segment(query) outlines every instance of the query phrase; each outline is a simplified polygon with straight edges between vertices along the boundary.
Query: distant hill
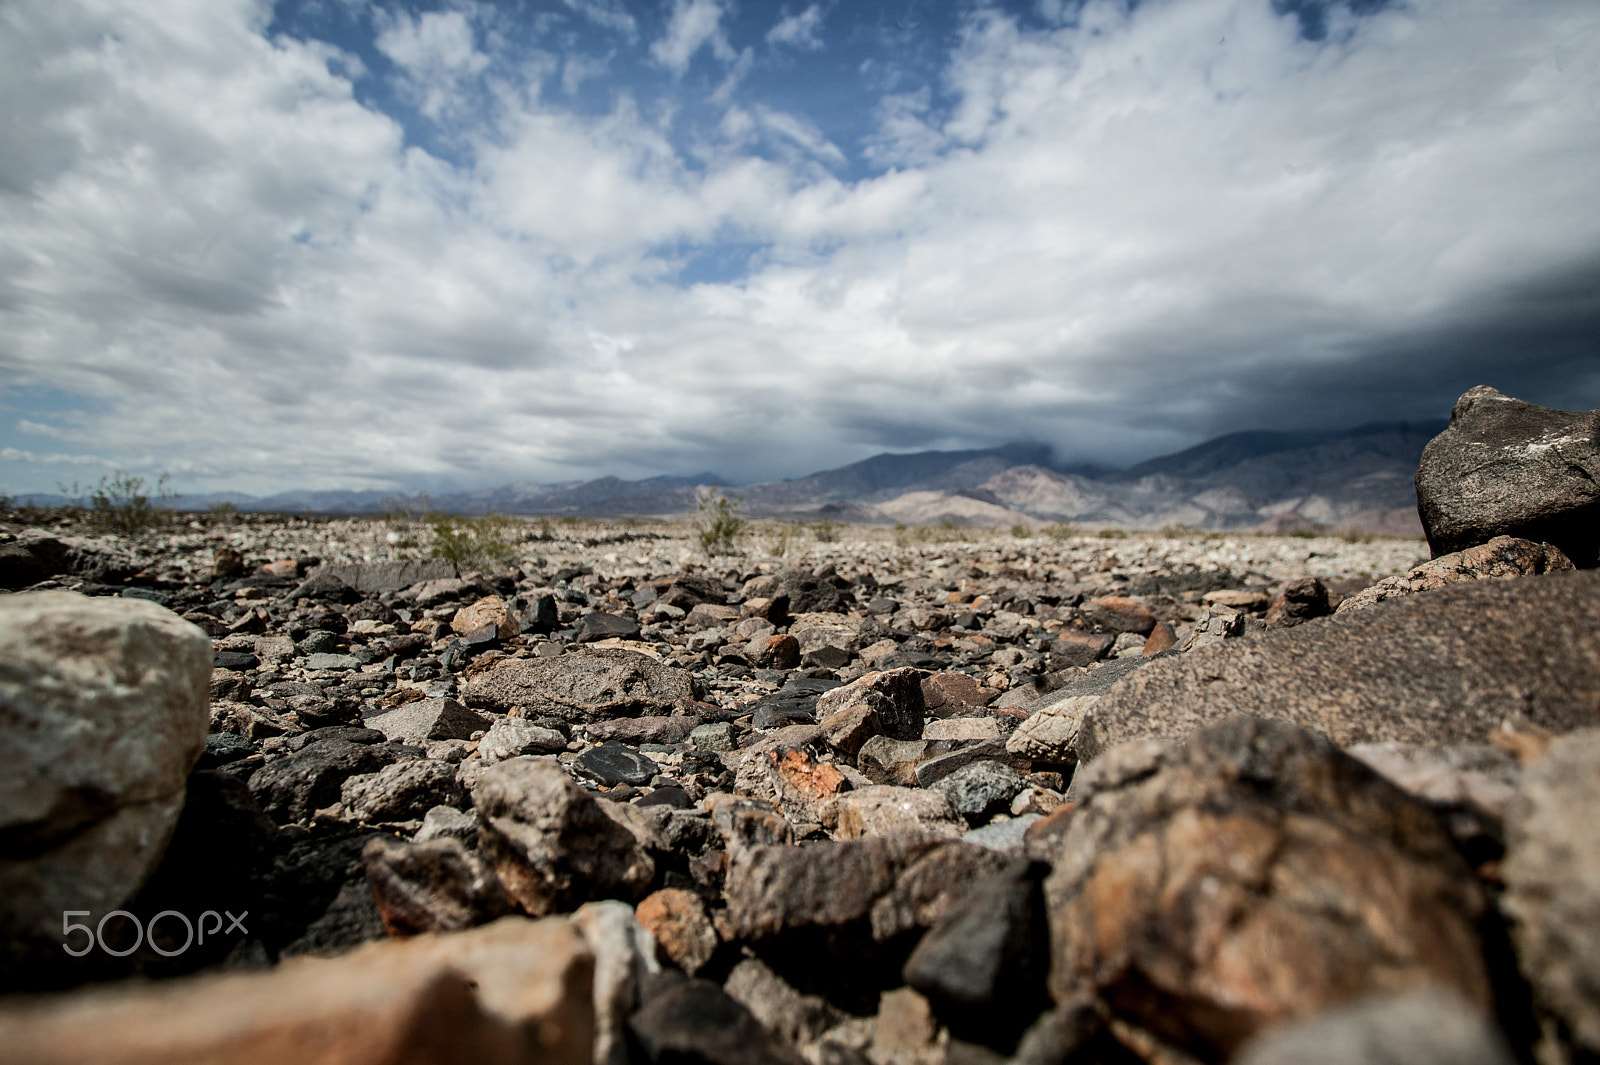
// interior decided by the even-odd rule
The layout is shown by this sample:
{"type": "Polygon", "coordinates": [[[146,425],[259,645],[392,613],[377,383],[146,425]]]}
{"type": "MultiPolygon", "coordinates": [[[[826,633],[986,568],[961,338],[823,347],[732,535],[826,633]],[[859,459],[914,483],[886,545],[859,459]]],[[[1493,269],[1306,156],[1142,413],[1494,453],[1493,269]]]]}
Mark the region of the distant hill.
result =
{"type": "MultiPolygon", "coordinates": [[[[431,507],[458,514],[681,516],[695,509],[696,499],[707,487],[721,487],[738,497],[747,517],[809,520],[821,517],[859,523],[1045,524],[1059,521],[1132,528],[1184,525],[1205,529],[1265,528],[1282,533],[1313,525],[1420,535],[1412,480],[1423,446],[1448,423],[1376,423],[1338,432],[1236,432],[1119,470],[1056,464],[1049,446],[1022,442],[981,450],[887,453],[804,477],[732,488],[711,472],[630,481],[613,477],[550,486],[527,482],[431,497],[431,507]]],[[[364,514],[381,512],[392,493],[303,491],[258,498],[225,494],[179,498],[179,507],[200,509],[224,499],[247,511],[364,514]]],[[[33,496],[40,505],[60,505],[61,497],[33,496]]]]}

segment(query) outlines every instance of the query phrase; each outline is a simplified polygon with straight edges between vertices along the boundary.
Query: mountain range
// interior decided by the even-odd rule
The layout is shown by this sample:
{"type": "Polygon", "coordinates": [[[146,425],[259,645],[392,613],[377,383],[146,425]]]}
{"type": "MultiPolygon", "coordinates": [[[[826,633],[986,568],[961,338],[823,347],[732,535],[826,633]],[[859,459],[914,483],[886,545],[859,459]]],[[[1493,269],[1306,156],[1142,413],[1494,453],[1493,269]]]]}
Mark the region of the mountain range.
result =
{"type": "MultiPolygon", "coordinates": [[[[427,501],[431,508],[459,514],[484,514],[679,517],[695,510],[698,497],[710,488],[738,497],[747,517],[880,524],[1042,525],[1058,521],[1105,527],[1146,528],[1180,525],[1209,530],[1242,529],[1288,532],[1314,527],[1420,536],[1413,477],[1424,444],[1445,427],[1445,423],[1374,423],[1343,431],[1309,432],[1244,431],[1223,435],[1191,448],[1118,470],[1056,463],[1047,444],[1014,443],[984,450],[888,453],[802,477],[735,487],[709,472],[629,481],[614,477],[552,486],[523,482],[479,490],[436,495],[427,501]]],[[[178,497],[172,505],[188,510],[229,501],[244,511],[361,514],[380,512],[393,504],[392,493],[300,491],[261,497],[224,493],[178,497]]],[[[24,497],[42,505],[65,501],[53,496],[24,497]]]]}

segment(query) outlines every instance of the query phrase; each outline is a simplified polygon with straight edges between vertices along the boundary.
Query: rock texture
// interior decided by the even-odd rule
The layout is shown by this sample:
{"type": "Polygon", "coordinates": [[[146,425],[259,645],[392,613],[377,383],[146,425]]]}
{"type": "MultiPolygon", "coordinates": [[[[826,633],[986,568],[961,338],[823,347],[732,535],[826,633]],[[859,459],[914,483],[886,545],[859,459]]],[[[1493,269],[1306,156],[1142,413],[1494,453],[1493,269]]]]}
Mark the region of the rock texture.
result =
{"type": "Polygon", "coordinates": [[[1600,864],[1600,729],[1583,729],[1556,740],[1542,759],[1527,771],[1524,783],[1507,819],[1507,850],[1502,872],[1506,883],[1504,907],[1510,917],[1521,967],[1534,990],[1536,1002],[1559,1025],[1560,1035],[1588,1054],[1600,1051],[1600,864]]]}
{"type": "Polygon", "coordinates": [[[571,651],[560,660],[505,660],[469,681],[465,698],[469,705],[533,717],[546,714],[573,722],[587,722],[651,713],[664,714],[683,709],[693,700],[690,678],[684,671],[664,666],[647,656],[630,650],[603,648],[571,651]]]}
{"type": "Polygon", "coordinates": [[[1577,413],[1553,410],[1510,398],[1490,387],[1478,386],[1465,393],[1454,406],[1449,427],[1425,446],[1416,476],[1418,508],[1435,557],[1469,548],[1501,535],[1554,544],[1580,568],[1594,568],[1600,560],[1600,411],[1577,413]]]}
{"type": "Polygon", "coordinates": [[[1477,928],[1485,903],[1481,890],[1434,813],[1320,737],[1285,723],[1240,716],[1195,733],[1184,744],[1135,743],[1117,749],[1079,782],[1081,800],[1045,885],[1053,947],[1051,988],[1060,1002],[1087,990],[1101,997],[1120,1017],[1206,1060],[1226,1059],[1259,1030],[1376,992],[1395,993],[1436,983],[1452,989],[1480,1010],[1490,1005],[1490,985],[1477,928]]]}
{"type": "Polygon", "coordinates": [[[1507,536],[1498,536],[1484,544],[1433,559],[1401,576],[1389,577],[1341,601],[1335,613],[1346,614],[1392,599],[1465,581],[1495,578],[1513,578],[1574,569],[1571,561],[1554,546],[1507,536]]]}
{"type": "Polygon", "coordinates": [[[0,786],[0,966],[10,984],[32,957],[60,958],[63,911],[88,909],[98,915],[126,904],[156,867],[183,807],[186,777],[205,747],[212,649],[204,632],[162,607],[134,599],[107,599],[57,592],[0,596],[0,786]]]}
{"type": "Polygon", "coordinates": [[[1557,733],[1600,722],[1600,574],[1571,572],[1510,581],[1471,582],[1416,595],[1354,614],[1152,663],[1116,685],[1082,722],[1076,754],[1087,761],[1123,740],[1150,737],[1177,737],[1238,711],[1277,718],[1319,731],[1341,744],[1391,741],[1407,743],[1482,742],[1512,713],[1557,733]]]}
{"type": "Polygon", "coordinates": [[[22,1065],[156,1065],[180,1061],[259,1065],[293,1062],[303,1065],[535,1065],[589,1065],[594,1018],[589,994],[594,962],[582,939],[563,920],[535,921],[510,918],[472,931],[368,945],[338,959],[296,959],[266,973],[203,978],[146,988],[112,989],[76,998],[34,1000],[0,1007],[0,1040],[8,1062],[22,1065]]]}

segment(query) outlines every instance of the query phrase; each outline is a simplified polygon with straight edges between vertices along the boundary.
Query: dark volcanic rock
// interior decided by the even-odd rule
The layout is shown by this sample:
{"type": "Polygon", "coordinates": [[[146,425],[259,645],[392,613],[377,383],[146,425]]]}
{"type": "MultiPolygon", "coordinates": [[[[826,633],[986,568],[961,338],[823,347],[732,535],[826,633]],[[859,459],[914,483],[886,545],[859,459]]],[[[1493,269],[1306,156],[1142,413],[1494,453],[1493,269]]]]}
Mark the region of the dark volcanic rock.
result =
{"type": "Polygon", "coordinates": [[[847,609],[847,598],[829,581],[800,570],[789,570],[779,574],[768,597],[775,599],[780,596],[788,596],[788,612],[795,614],[819,612],[842,613],[847,609]]]}
{"type": "Polygon", "coordinates": [[[1051,990],[1060,1002],[1086,991],[1098,995],[1123,1017],[1206,1061],[1225,1060],[1257,1031],[1374,992],[1392,993],[1438,983],[1486,1009],[1492,995],[1478,929],[1485,905],[1482,892],[1436,813],[1321,737],[1285,723],[1240,716],[1193,734],[1185,744],[1144,741],[1120,746],[1089,768],[1078,784],[1080,800],[1046,881],[1052,939],[1051,990]]]}
{"type": "Polygon", "coordinates": [[[467,704],[506,713],[521,705],[528,716],[548,715],[576,723],[598,722],[621,716],[660,715],[688,708],[693,701],[692,682],[688,671],[665,666],[646,655],[629,650],[585,648],[551,658],[503,660],[469,680],[465,697],[467,704]]]}
{"type": "Polygon", "coordinates": [[[315,812],[340,800],[341,787],[346,779],[357,774],[374,773],[396,760],[395,752],[385,746],[350,742],[339,739],[329,739],[309,744],[290,756],[262,767],[249,780],[250,789],[267,813],[281,824],[308,819],[315,812]]]}
{"type": "Polygon", "coordinates": [[[659,771],[659,767],[652,759],[620,743],[608,742],[585,751],[573,762],[574,772],[605,785],[629,784],[634,785],[646,785],[659,771]]]}
{"type": "Polygon", "coordinates": [[[638,638],[641,630],[638,622],[630,618],[601,611],[596,611],[580,617],[577,628],[577,640],[581,643],[593,642],[611,638],[630,639],[638,638]]]}
{"type": "Polygon", "coordinates": [[[403,589],[424,581],[456,578],[455,564],[447,559],[428,559],[415,561],[393,561],[322,564],[309,577],[331,576],[359,592],[370,595],[403,589]]]}
{"type": "Polygon", "coordinates": [[[804,1060],[793,1050],[775,1039],[746,1009],[714,983],[663,970],[647,978],[641,991],[642,1006],[627,1019],[629,1033],[643,1060],[658,1065],[803,1065],[804,1060]]]}
{"type": "Polygon", "coordinates": [[[1456,402],[1449,427],[1425,447],[1416,477],[1419,510],[1434,556],[1453,553],[1503,535],[1555,544],[1580,568],[1594,568],[1600,551],[1600,410],[1579,413],[1551,410],[1508,397],[1492,388],[1478,385],[1456,402]]]}
{"type": "Polygon", "coordinates": [[[1311,619],[1328,615],[1332,612],[1327,587],[1316,577],[1307,577],[1292,582],[1283,589],[1270,605],[1265,618],[1266,624],[1273,627],[1290,627],[1311,619]]]}
{"type": "Polygon", "coordinates": [[[446,762],[426,759],[411,759],[388,766],[376,773],[347,778],[341,786],[341,798],[349,818],[371,822],[395,822],[421,819],[435,806],[465,806],[466,794],[457,780],[456,766],[446,762]]]}
{"type": "Polygon", "coordinates": [[[1555,733],[1600,723],[1600,573],[1565,572],[1511,581],[1477,581],[1417,594],[1356,613],[1151,662],[1110,690],[1083,722],[1077,741],[1079,759],[1088,760],[1127,739],[1178,737],[1237,711],[1282,719],[1319,731],[1341,745],[1387,741],[1428,744],[1484,742],[1513,710],[1555,733]]]}
{"type": "Polygon", "coordinates": [[[454,838],[439,838],[423,843],[404,843],[377,837],[368,842],[362,852],[363,865],[385,928],[393,936],[455,931],[483,923],[510,911],[510,901],[492,869],[454,838]]]}
{"type": "Polygon", "coordinates": [[[594,898],[638,898],[653,878],[656,866],[628,830],[605,814],[598,800],[571,780],[553,758],[517,757],[488,768],[471,794],[481,819],[480,852],[491,862],[511,897],[532,916],[569,911],[594,898]]]}
{"type": "Polygon", "coordinates": [[[985,824],[994,814],[1007,811],[1014,796],[1028,785],[1023,776],[1010,766],[994,761],[984,760],[971,763],[956,770],[936,783],[933,787],[948,798],[953,809],[971,825],[985,824]]]}

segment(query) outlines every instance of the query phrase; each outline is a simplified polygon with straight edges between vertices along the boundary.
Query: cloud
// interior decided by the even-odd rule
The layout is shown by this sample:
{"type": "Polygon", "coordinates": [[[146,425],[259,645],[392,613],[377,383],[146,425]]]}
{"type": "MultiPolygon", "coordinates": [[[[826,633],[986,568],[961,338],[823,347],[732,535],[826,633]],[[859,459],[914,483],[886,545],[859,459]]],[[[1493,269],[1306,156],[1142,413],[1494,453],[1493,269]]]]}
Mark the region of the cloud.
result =
{"type": "Polygon", "coordinates": [[[629,14],[619,0],[563,0],[566,6],[599,26],[621,33],[632,40],[637,34],[637,23],[633,16],[629,14]]]}
{"type": "Polygon", "coordinates": [[[112,465],[97,456],[63,453],[46,453],[42,454],[10,447],[0,448],[0,462],[26,463],[38,465],[112,465]]]}
{"type": "Polygon", "coordinates": [[[774,25],[765,38],[768,43],[775,46],[781,45],[802,50],[819,50],[824,48],[821,33],[824,15],[820,4],[811,4],[803,12],[787,16],[774,25]]]}
{"type": "MultiPolygon", "coordinates": [[[[939,84],[877,99],[866,176],[845,173],[847,142],[801,105],[758,96],[747,79],[701,128],[671,85],[703,47],[736,66],[717,4],[677,0],[649,71],[664,88],[622,81],[600,114],[539,95],[539,82],[487,41],[473,8],[395,18],[383,27],[385,53],[472,152],[454,163],[407,144],[399,124],[357,93],[342,53],[325,43],[265,38],[254,0],[161,0],[94,7],[21,0],[0,9],[0,94],[10,101],[0,178],[0,389],[56,391],[95,416],[72,423],[72,446],[128,468],[182,472],[181,490],[407,486],[714,470],[735,479],[796,475],[883,449],[1048,439],[1068,455],[1124,462],[1225,430],[1442,416],[1457,393],[1481,381],[1539,402],[1600,406],[1594,343],[1600,324],[1600,12],[1587,0],[1420,0],[1361,17],[1335,11],[1320,42],[1265,0],[1085,4],[1073,18],[1038,30],[986,8],[966,20],[939,84]],[[683,283],[685,262],[729,248],[750,266],[718,282],[683,283]]],[[[36,476],[21,466],[83,460],[10,448],[5,490],[36,476]]]]}
{"type": "Polygon", "coordinates": [[[721,20],[725,12],[718,0],[674,0],[672,13],[663,36],[651,44],[651,53],[656,61],[680,78],[685,73],[695,54],[703,47],[710,47],[716,57],[726,63],[736,62],[738,55],[727,40],[721,28],[721,20]]]}

